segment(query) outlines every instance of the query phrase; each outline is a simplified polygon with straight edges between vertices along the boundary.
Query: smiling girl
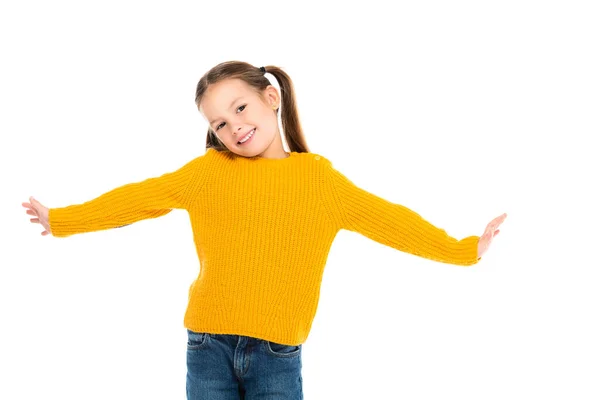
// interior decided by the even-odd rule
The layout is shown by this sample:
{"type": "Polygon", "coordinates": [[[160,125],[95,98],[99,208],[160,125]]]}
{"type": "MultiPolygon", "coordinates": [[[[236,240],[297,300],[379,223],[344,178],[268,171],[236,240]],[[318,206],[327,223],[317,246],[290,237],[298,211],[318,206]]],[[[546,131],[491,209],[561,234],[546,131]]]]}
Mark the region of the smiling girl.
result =
{"type": "Polygon", "coordinates": [[[299,120],[292,81],[286,72],[275,66],[257,68],[245,62],[232,61],[219,64],[202,76],[196,88],[195,105],[208,123],[206,151],[174,171],[116,188],[84,203],[49,209],[33,198],[25,206],[32,222],[41,224],[45,229],[41,234],[59,237],[120,227],[145,219],[160,217],[175,209],[185,209],[189,214],[199,261],[199,274],[189,288],[189,300],[183,321],[188,334],[186,387],[188,399],[302,399],[301,353],[317,310],[321,281],[330,248],[338,232],[343,229],[355,232],[384,245],[434,261],[464,266],[476,265],[488,248],[506,214],[492,220],[481,235],[455,239],[408,208],[384,199],[357,186],[333,166],[329,159],[308,149],[299,120]],[[285,151],[278,121],[280,109],[283,131],[290,151],[285,151]],[[271,85],[264,73],[270,73],[278,82],[281,92],[271,85]]]}

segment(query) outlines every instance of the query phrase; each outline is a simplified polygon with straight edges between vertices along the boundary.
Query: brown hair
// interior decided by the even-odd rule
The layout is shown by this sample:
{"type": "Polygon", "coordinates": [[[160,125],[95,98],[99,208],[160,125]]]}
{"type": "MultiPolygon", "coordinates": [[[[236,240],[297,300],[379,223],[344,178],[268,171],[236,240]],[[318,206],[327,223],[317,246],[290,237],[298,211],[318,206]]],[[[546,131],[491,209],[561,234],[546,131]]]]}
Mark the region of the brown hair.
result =
{"type": "MultiPolygon", "coordinates": [[[[299,119],[296,103],[294,88],[291,79],[287,73],[277,66],[270,65],[263,68],[275,77],[280,87],[283,110],[281,117],[285,140],[291,152],[310,152],[307,145],[299,119]]],[[[248,63],[240,61],[227,61],[217,65],[204,74],[197,84],[195,102],[198,109],[208,86],[226,79],[236,78],[242,80],[260,96],[270,83],[260,68],[255,67],[248,63]]],[[[206,149],[212,148],[218,151],[229,151],[226,147],[218,138],[209,126],[207,134],[206,149]]]]}

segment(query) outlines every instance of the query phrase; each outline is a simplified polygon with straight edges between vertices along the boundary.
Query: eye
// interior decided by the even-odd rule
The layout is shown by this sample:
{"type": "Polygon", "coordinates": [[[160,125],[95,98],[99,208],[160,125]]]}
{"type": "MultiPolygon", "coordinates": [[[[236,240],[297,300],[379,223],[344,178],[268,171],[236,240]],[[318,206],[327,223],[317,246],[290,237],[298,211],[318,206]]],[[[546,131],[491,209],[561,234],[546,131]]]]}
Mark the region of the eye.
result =
{"type": "MultiPolygon", "coordinates": [[[[246,105],[245,104],[240,106],[239,106],[236,111],[240,109],[241,107],[242,109],[243,107],[242,112],[244,108],[245,110],[246,105]]],[[[216,130],[220,130],[219,129],[223,123],[221,124],[219,124],[216,129],[216,130]]]]}

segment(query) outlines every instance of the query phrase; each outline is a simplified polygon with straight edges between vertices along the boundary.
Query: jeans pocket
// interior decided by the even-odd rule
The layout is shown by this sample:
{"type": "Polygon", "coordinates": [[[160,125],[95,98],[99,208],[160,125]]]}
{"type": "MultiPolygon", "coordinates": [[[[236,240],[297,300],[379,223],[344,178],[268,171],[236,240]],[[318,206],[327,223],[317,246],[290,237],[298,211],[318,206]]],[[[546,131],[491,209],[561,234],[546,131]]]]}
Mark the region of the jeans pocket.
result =
{"type": "Polygon", "coordinates": [[[200,332],[195,332],[188,329],[187,331],[188,333],[187,350],[196,350],[204,348],[207,344],[210,336],[208,333],[200,332]]]}
{"type": "Polygon", "coordinates": [[[265,340],[264,342],[267,352],[272,355],[278,357],[284,357],[284,358],[297,356],[301,353],[302,344],[296,345],[287,345],[265,340]]]}

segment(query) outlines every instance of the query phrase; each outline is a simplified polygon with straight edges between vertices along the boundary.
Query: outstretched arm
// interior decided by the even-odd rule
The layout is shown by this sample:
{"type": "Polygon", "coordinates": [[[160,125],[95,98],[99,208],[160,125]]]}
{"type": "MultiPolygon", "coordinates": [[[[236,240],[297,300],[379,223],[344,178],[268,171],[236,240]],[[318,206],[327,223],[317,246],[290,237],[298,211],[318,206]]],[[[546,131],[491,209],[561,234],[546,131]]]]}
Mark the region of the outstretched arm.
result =
{"type": "Polygon", "coordinates": [[[467,266],[475,264],[480,260],[478,249],[479,236],[470,236],[459,240],[447,234],[446,231],[433,225],[414,211],[402,205],[391,202],[367,191],[357,186],[328,162],[326,169],[332,198],[329,208],[335,217],[340,228],[356,232],[375,241],[393,248],[425,258],[441,262],[467,266]]]}
{"type": "Polygon", "coordinates": [[[111,190],[93,199],[83,203],[60,208],[50,208],[48,216],[49,225],[53,236],[63,237],[78,233],[96,231],[125,226],[144,219],[155,218],[165,215],[175,208],[187,208],[191,195],[189,188],[195,174],[202,168],[201,163],[203,156],[199,156],[175,171],[141,181],[124,185],[111,190]]]}

